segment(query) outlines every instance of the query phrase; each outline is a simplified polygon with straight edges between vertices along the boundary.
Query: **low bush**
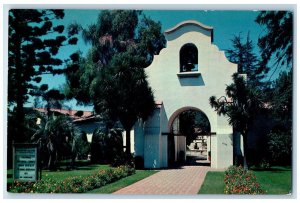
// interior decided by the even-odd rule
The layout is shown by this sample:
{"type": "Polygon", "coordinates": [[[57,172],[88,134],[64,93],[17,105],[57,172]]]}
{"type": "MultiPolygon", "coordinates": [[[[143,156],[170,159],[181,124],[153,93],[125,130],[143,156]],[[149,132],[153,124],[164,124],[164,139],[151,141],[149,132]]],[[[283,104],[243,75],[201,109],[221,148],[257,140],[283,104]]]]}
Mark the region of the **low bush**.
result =
{"type": "Polygon", "coordinates": [[[225,186],[224,193],[227,194],[263,194],[265,193],[261,188],[260,184],[257,182],[256,177],[253,173],[252,171],[246,171],[240,166],[238,167],[234,166],[230,166],[225,172],[225,180],[224,178],[225,186]]]}
{"type": "Polygon", "coordinates": [[[120,179],[131,175],[135,173],[135,169],[130,167],[125,166],[121,166],[113,169],[104,170],[100,170],[92,175],[86,177],[78,176],[74,177],[70,177],[60,181],[58,181],[51,179],[41,180],[34,183],[30,182],[23,182],[15,181],[13,185],[8,192],[23,193],[83,193],[93,189],[98,188],[107,184],[111,183],[120,179]]]}
{"type": "Polygon", "coordinates": [[[123,152],[115,156],[113,160],[112,160],[110,165],[113,167],[117,167],[123,165],[125,165],[131,167],[135,167],[135,161],[133,155],[134,154],[128,154],[125,152],[123,152]]]}
{"type": "Polygon", "coordinates": [[[278,131],[279,132],[272,132],[267,135],[268,139],[268,150],[271,159],[272,165],[277,165],[286,166],[291,165],[292,159],[292,138],[291,133],[278,131]]]}

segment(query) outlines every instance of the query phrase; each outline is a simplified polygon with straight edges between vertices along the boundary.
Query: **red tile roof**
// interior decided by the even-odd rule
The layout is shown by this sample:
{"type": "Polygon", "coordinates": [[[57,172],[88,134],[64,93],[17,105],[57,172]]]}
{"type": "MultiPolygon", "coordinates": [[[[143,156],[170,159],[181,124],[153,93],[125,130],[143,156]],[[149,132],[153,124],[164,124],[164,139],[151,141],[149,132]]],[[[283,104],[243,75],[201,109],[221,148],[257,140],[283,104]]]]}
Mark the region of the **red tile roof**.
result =
{"type": "MultiPolygon", "coordinates": [[[[75,110],[59,109],[50,109],[50,111],[54,112],[58,112],[62,114],[70,116],[73,119],[82,119],[87,118],[93,116],[94,116],[94,115],[93,111],[82,111],[83,113],[82,117],[81,115],[80,117],[75,115],[78,111],[79,110],[75,110]]],[[[34,110],[36,110],[42,113],[47,113],[47,109],[43,108],[34,108],[34,110]]]]}
{"type": "Polygon", "coordinates": [[[162,101],[155,101],[155,104],[157,108],[162,108],[160,107],[164,104],[163,103],[162,101]]]}

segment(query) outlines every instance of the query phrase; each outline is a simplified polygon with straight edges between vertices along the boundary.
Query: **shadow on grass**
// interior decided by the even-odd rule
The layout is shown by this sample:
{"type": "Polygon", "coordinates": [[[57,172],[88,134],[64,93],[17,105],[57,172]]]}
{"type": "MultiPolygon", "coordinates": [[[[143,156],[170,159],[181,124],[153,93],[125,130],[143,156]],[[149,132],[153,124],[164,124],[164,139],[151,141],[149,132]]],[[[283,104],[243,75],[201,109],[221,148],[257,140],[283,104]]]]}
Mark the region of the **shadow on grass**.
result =
{"type": "Polygon", "coordinates": [[[62,161],[57,164],[57,168],[52,170],[49,170],[45,168],[43,168],[43,171],[52,172],[64,172],[78,170],[93,170],[99,167],[99,165],[106,166],[102,169],[106,169],[110,168],[109,165],[101,163],[94,163],[90,161],[86,160],[79,160],[75,162],[74,166],[71,165],[71,161],[69,160],[64,160],[66,161],[62,161]]]}
{"type": "Polygon", "coordinates": [[[289,166],[285,166],[287,167],[277,167],[267,168],[263,168],[255,167],[251,168],[251,170],[256,171],[267,171],[271,172],[278,173],[286,171],[290,171],[293,169],[289,166]]]}
{"type": "MultiPolygon", "coordinates": [[[[61,167],[61,166],[56,169],[53,170],[43,169],[44,172],[66,172],[70,171],[68,172],[75,171],[87,171],[91,170],[91,171],[96,169],[100,167],[98,166],[102,164],[96,165],[98,164],[89,164],[91,165],[83,166],[77,166],[77,165],[73,167],[68,166],[66,167],[61,167]]],[[[104,166],[108,166],[106,167],[100,168],[102,169],[106,169],[111,168],[107,165],[102,165],[104,166]]]]}

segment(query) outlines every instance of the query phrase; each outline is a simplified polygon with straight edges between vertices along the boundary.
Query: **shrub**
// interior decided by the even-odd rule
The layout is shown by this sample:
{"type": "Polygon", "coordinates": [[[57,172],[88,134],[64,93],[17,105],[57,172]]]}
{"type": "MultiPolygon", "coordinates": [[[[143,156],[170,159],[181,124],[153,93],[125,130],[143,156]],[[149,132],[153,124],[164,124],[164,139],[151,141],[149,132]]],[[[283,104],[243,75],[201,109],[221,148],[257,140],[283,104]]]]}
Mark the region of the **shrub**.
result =
{"type": "Polygon", "coordinates": [[[134,158],[132,154],[129,154],[129,156],[126,152],[122,152],[122,153],[114,157],[114,158],[111,163],[111,166],[115,167],[119,166],[124,165],[131,167],[134,167],[135,165],[134,158]]]}
{"type": "Polygon", "coordinates": [[[237,167],[235,166],[230,166],[225,172],[225,178],[224,180],[225,184],[225,188],[224,193],[227,194],[264,194],[264,192],[261,188],[259,183],[257,182],[256,177],[253,173],[252,171],[245,171],[242,167],[242,166],[237,167]]]}
{"type": "Polygon", "coordinates": [[[98,188],[105,185],[118,180],[127,176],[129,176],[135,173],[135,169],[126,166],[122,166],[117,168],[105,170],[100,170],[95,173],[91,175],[86,177],[78,176],[74,177],[70,177],[60,181],[57,181],[52,179],[40,180],[35,183],[29,182],[21,182],[15,181],[11,189],[8,191],[18,193],[83,193],[93,189],[98,188]]]}
{"type": "Polygon", "coordinates": [[[270,169],[271,166],[270,165],[269,161],[267,159],[263,158],[260,162],[260,163],[259,167],[263,169],[270,169]]]}
{"type": "Polygon", "coordinates": [[[108,155],[107,150],[108,149],[107,142],[107,136],[105,133],[105,129],[101,128],[99,128],[95,130],[92,137],[91,148],[91,161],[94,163],[107,163],[107,161],[108,157],[105,155],[108,155]]]}
{"type": "Polygon", "coordinates": [[[81,159],[86,160],[88,157],[89,152],[90,154],[90,144],[88,143],[87,136],[86,132],[82,131],[80,134],[75,137],[76,139],[75,145],[75,149],[77,156],[78,159],[83,160],[81,159]]]}
{"type": "Polygon", "coordinates": [[[286,132],[282,132],[278,131],[279,132],[272,132],[268,134],[268,150],[270,154],[272,163],[276,165],[289,165],[291,164],[292,150],[291,151],[292,147],[291,133],[286,132]]]}
{"type": "MultiPolygon", "coordinates": [[[[91,148],[91,154],[92,162],[105,163],[105,164],[115,162],[115,159],[117,159],[121,157],[123,152],[123,146],[122,129],[113,129],[107,130],[104,128],[99,128],[94,131],[92,139],[91,148]]],[[[122,165],[124,164],[117,164],[117,166],[122,165]]],[[[111,164],[114,165],[116,164],[111,164]]]]}

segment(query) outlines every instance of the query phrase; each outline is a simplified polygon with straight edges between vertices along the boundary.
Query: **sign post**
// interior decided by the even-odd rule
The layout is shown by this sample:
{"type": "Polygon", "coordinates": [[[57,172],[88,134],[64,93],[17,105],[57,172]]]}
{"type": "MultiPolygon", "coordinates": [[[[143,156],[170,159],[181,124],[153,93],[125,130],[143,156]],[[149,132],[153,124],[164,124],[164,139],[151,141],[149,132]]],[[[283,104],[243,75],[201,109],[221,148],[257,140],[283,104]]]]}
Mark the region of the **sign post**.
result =
{"type": "Polygon", "coordinates": [[[37,151],[37,145],[35,144],[14,144],[13,149],[13,156],[14,160],[13,164],[14,174],[14,180],[23,181],[29,181],[34,182],[38,180],[38,172],[37,151]]]}

